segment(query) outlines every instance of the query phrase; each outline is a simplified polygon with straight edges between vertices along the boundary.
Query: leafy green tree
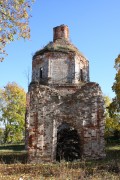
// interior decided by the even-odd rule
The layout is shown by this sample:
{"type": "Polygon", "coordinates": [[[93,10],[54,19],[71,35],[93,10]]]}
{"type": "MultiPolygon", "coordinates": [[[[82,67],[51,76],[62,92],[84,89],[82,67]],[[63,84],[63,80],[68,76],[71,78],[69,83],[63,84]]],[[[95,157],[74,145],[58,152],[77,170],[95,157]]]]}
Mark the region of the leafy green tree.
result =
{"type": "Polygon", "coordinates": [[[113,123],[114,123],[113,119],[109,116],[109,112],[108,108],[111,103],[111,99],[107,96],[104,96],[105,106],[105,133],[106,137],[110,136],[112,132],[110,131],[112,131],[113,123]]]}
{"type": "Polygon", "coordinates": [[[105,133],[106,137],[112,136],[116,136],[116,133],[120,131],[120,121],[119,123],[120,118],[119,114],[114,112],[116,111],[115,110],[113,105],[114,103],[114,101],[110,101],[112,100],[107,96],[104,96],[105,106],[105,110],[106,108],[105,113],[105,133]]]}
{"type": "Polygon", "coordinates": [[[116,112],[120,112],[120,55],[118,55],[118,56],[115,60],[115,66],[114,66],[117,72],[115,77],[115,81],[112,87],[113,91],[115,92],[116,96],[114,100],[113,105],[112,105],[116,111],[116,112]]]}
{"type": "Polygon", "coordinates": [[[4,134],[4,143],[15,142],[21,141],[24,137],[24,130],[25,118],[26,100],[26,94],[24,90],[15,83],[9,83],[4,87],[5,88],[0,90],[0,113],[1,115],[0,122],[1,120],[5,127],[4,134]]]}
{"type": "Polygon", "coordinates": [[[29,22],[31,5],[33,1],[34,0],[0,0],[0,56],[0,61],[3,61],[4,59],[4,55],[7,55],[5,48],[6,44],[11,42],[12,40],[13,42],[16,38],[18,39],[22,37],[23,38],[30,38],[30,33],[29,22]]]}
{"type": "Polygon", "coordinates": [[[117,72],[115,77],[115,81],[112,87],[113,91],[114,91],[116,96],[115,97],[109,107],[109,111],[110,117],[115,119],[116,121],[116,128],[114,132],[115,132],[115,136],[118,137],[120,137],[120,53],[117,58],[115,60],[115,64],[114,68],[115,68],[117,72]]]}

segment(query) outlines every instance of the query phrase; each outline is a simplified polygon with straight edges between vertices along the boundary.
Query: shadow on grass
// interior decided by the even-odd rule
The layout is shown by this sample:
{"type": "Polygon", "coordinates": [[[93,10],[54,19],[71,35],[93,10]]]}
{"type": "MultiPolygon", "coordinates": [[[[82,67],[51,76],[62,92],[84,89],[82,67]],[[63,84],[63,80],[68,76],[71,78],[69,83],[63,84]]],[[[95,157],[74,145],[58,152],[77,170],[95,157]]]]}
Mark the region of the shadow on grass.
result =
{"type": "Polygon", "coordinates": [[[17,144],[19,145],[1,145],[0,148],[0,163],[11,164],[19,162],[22,163],[27,163],[27,157],[28,159],[27,152],[25,150],[25,145],[21,144],[17,144]]]}
{"type": "Polygon", "coordinates": [[[25,150],[25,145],[23,144],[13,144],[11,145],[7,144],[5,145],[0,145],[0,151],[3,150],[7,150],[20,151],[25,150]]]}
{"type": "Polygon", "coordinates": [[[27,163],[28,156],[27,153],[9,153],[5,154],[0,154],[0,163],[10,164],[19,163],[23,163],[23,164],[27,163]]]}
{"type": "MultiPolygon", "coordinates": [[[[27,160],[28,156],[26,151],[25,150],[25,146],[23,145],[6,145],[4,146],[0,146],[0,162],[3,162],[7,164],[11,164],[17,162],[23,163],[27,163],[27,160]]],[[[109,163],[113,163],[113,161],[120,162],[120,144],[116,144],[112,143],[113,144],[108,144],[106,147],[106,158],[102,159],[94,160],[81,160],[76,162],[79,162],[82,167],[84,163],[89,165],[90,163],[90,166],[96,164],[94,165],[98,164],[99,165],[109,163]]],[[[72,164],[74,164],[73,162],[72,164]]]]}

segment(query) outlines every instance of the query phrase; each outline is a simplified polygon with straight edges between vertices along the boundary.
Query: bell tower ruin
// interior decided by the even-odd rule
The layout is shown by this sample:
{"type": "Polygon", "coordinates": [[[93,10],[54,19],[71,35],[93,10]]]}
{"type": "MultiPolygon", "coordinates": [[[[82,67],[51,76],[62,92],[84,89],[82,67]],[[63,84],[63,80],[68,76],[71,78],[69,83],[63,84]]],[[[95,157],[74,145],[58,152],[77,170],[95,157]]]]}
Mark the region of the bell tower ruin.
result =
{"type": "Polygon", "coordinates": [[[89,75],[89,62],[83,55],[69,40],[69,31],[68,26],[62,25],[53,28],[53,41],[48,44],[42,49],[36,52],[33,57],[32,64],[32,78],[27,96],[26,123],[26,145],[28,152],[29,157],[29,161],[34,163],[59,161],[63,159],[69,161],[70,161],[82,158],[82,157],[91,159],[95,158],[96,159],[105,157],[104,147],[105,149],[104,134],[104,103],[102,93],[99,85],[94,82],[90,82],[89,75]]]}

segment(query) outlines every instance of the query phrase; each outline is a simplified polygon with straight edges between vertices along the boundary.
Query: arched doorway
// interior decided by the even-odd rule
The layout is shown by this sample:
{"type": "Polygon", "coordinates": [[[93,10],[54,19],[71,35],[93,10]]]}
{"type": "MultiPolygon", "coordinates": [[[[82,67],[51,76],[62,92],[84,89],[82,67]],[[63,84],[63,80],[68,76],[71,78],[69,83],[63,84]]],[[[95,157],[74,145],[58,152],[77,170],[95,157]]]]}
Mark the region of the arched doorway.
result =
{"type": "Polygon", "coordinates": [[[63,123],[58,127],[57,136],[57,143],[56,156],[56,160],[59,161],[63,160],[67,161],[71,161],[75,160],[80,159],[80,140],[79,136],[77,132],[78,131],[68,125],[67,123],[63,123]]]}

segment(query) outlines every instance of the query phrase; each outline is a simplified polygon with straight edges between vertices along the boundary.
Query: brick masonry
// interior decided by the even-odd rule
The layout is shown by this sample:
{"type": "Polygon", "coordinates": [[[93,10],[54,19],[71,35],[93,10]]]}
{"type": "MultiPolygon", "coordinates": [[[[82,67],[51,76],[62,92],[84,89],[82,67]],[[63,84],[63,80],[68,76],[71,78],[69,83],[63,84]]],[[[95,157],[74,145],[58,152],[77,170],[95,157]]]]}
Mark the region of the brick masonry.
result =
{"type": "Polygon", "coordinates": [[[29,89],[27,96],[26,124],[26,147],[28,151],[29,157],[29,161],[33,163],[47,162],[51,162],[56,161],[57,137],[57,133],[60,126],[64,123],[68,124],[72,128],[76,129],[80,140],[80,150],[81,158],[94,158],[96,159],[105,157],[105,153],[104,148],[105,148],[104,135],[104,103],[102,93],[100,88],[98,84],[93,82],[89,82],[89,63],[87,59],[69,42],[69,32],[68,27],[62,25],[54,28],[54,39],[51,50],[51,44],[48,49],[48,45],[42,50],[38,51],[33,57],[32,72],[32,80],[30,84],[29,89]],[[65,48],[58,48],[58,45],[65,48]]]}

